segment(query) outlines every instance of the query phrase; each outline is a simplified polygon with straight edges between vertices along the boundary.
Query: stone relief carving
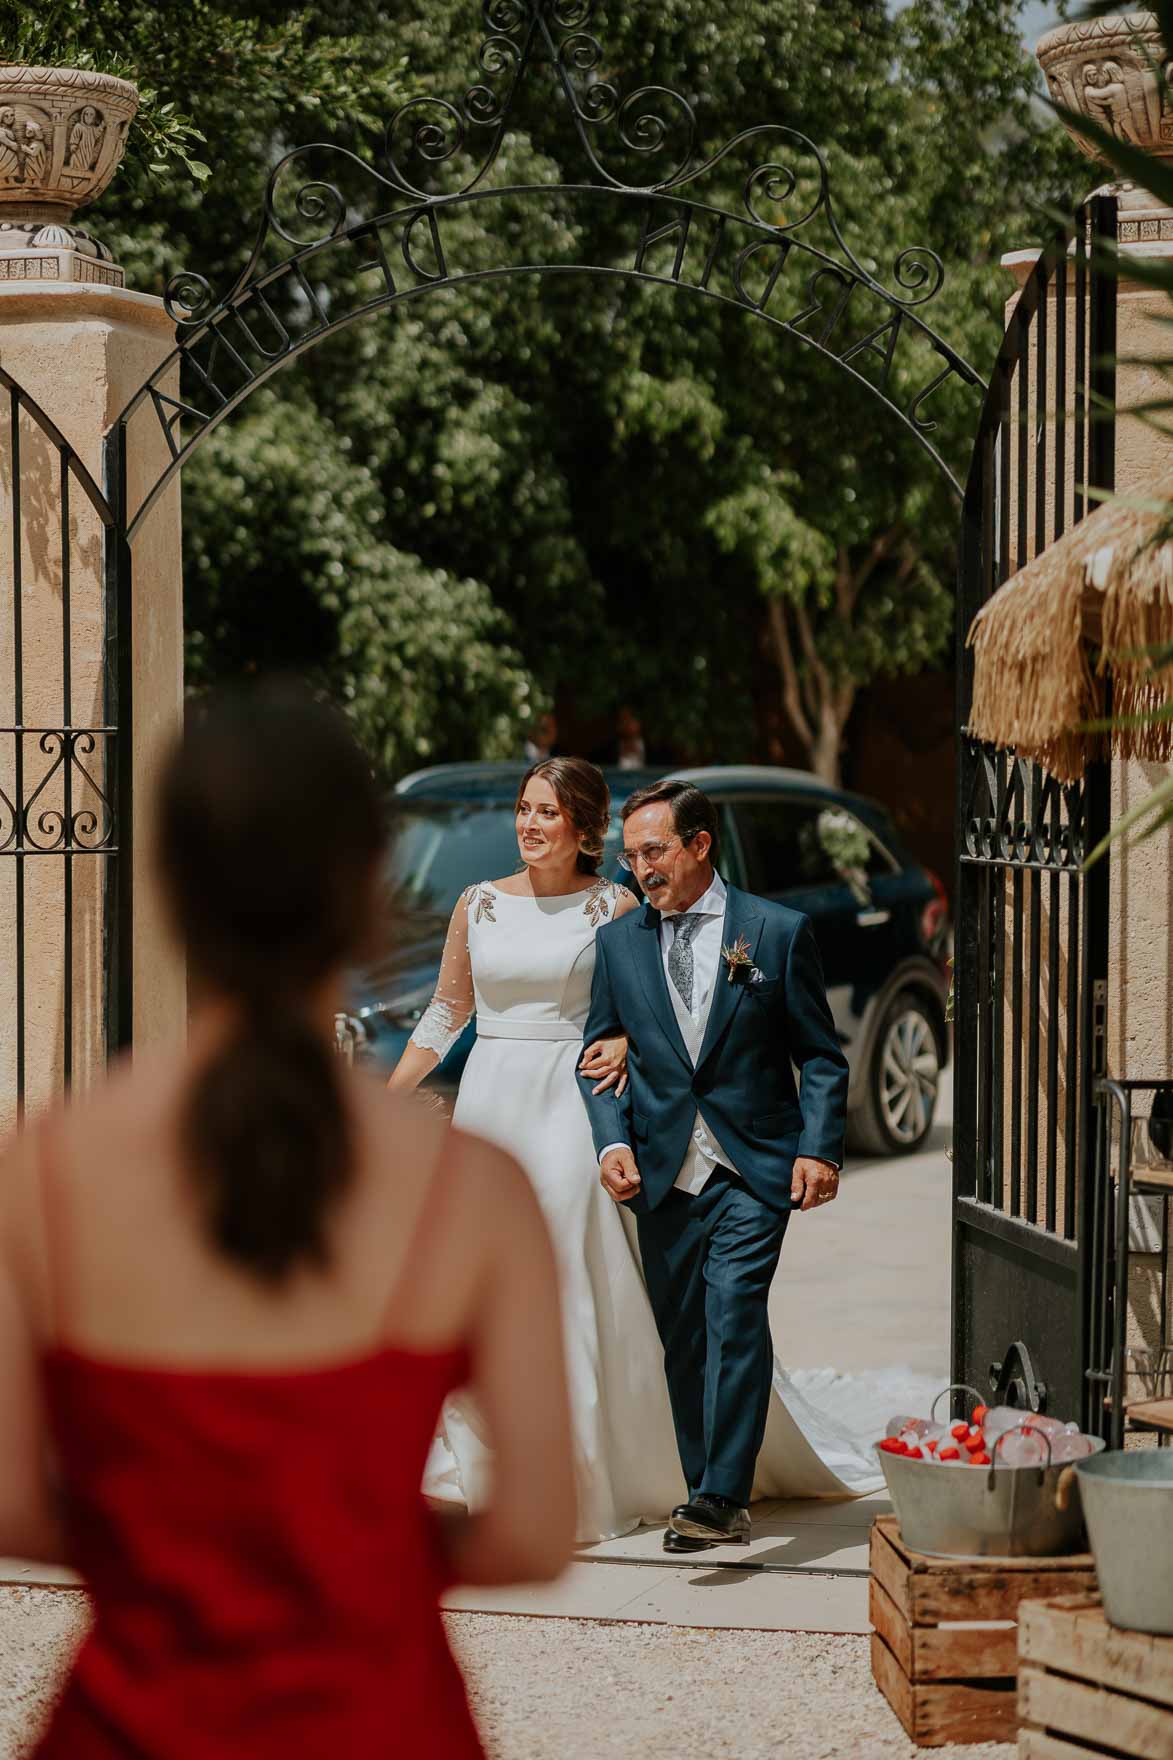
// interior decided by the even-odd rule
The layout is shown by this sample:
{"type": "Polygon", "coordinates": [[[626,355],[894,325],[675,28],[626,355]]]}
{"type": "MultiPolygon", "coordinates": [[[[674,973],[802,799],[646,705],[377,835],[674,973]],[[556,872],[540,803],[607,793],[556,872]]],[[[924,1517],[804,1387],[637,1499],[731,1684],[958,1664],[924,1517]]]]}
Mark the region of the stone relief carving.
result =
{"type": "Polygon", "coordinates": [[[108,251],[72,221],[74,210],[99,195],[112,178],[122,158],[128,128],[138,106],[138,91],[130,82],[88,70],[0,65],[0,260],[0,279],[74,279],[121,286],[122,271],[112,264],[108,251]]]}
{"type": "Polygon", "coordinates": [[[1142,110],[1139,118],[1130,113],[1132,96],[1119,61],[1110,60],[1102,63],[1090,62],[1085,64],[1082,71],[1083,82],[1082,109],[1119,139],[1135,140],[1147,133],[1147,119],[1142,110]]]}
{"type": "Polygon", "coordinates": [[[50,167],[50,150],[43,125],[37,121],[29,119],[23,124],[23,166],[25,181],[30,184],[43,185],[48,179],[50,167]]]}
{"type": "Polygon", "coordinates": [[[86,174],[92,173],[97,165],[106,132],[106,123],[100,111],[93,105],[87,105],[71,119],[68,140],[68,149],[65,161],[65,169],[86,174]]]}
{"type": "Polygon", "coordinates": [[[125,144],[126,130],[138,106],[138,90],[127,81],[81,69],[53,69],[0,64],[0,208],[36,201],[66,211],[62,218],[101,193],[118,167],[125,144]]]}
{"type": "Polygon", "coordinates": [[[22,182],[22,159],[16,111],[12,105],[2,105],[0,109],[0,180],[22,182]]]}
{"type": "MultiPolygon", "coordinates": [[[[1058,27],[1044,36],[1035,50],[1055,102],[1092,120],[1118,138],[1153,151],[1170,142],[1172,115],[1167,115],[1160,72],[1166,54],[1157,20],[1152,13],[1139,12],[1058,27]]],[[[1098,156],[1094,145],[1069,129],[1080,150],[1093,159],[1098,156]]]]}

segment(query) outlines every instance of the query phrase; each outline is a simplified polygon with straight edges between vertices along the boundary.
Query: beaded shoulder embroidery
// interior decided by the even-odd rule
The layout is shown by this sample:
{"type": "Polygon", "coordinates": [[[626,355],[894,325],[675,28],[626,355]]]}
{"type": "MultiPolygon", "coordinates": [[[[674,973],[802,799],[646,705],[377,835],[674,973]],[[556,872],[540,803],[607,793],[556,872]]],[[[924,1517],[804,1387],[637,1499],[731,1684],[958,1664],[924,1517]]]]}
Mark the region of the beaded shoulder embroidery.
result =
{"type": "Polygon", "coordinates": [[[483,918],[495,924],[495,901],[492,888],[483,882],[469,887],[464,896],[474,922],[479,924],[483,918]]]}
{"type": "Polygon", "coordinates": [[[586,894],[583,909],[593,927],[597,927],[612,914],[612,908],[618,897],[618,889],[613,883],[601,878],[586,894]]]}

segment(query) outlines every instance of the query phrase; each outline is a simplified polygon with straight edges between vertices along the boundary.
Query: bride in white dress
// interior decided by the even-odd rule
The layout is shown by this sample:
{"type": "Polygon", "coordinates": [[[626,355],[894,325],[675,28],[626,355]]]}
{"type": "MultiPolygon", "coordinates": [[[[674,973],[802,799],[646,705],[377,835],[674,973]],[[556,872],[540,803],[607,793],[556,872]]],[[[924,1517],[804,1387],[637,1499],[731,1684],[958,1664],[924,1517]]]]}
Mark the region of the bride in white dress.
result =
{"type": "MultiPolygon", "coordinates": [[[[523,780],[516,809],[521,872],[468,888],[453,911],[436,993],[390,1081],[396,1090],[416,1087],[447,1053],[475,1010],[477,1034],[461,1083],[453,1122],[508,1149],[528,1171],[549,1224],[561,1272],[568,1370],[575,1424],[580,1544],[622,1535],[644,1522],[661,1524],[685,1494],[658,1334],[645,1288],[632,1219],[602,1190],[591,1132],[576,1080],[577,1068],[622,1091],[626,1046],[622,1038],[583,1049],[598,928],[638,904],[630,892],[597,876],[609,819],[609,797],[600,771],[579,759],[550,759],[536,765],[523,780]]],[[[883,1482],[863,1438],[851,1438],[804,1400],[775,1364],[774,1390],[754,1487],[754,1497],[845,1497],[874,1490],[883,1482]]],[[[466,1397],[448,1401],[424,1485],[429,1496],[480,1505],[491,1466],[477,1414],[466,1397]]]]}

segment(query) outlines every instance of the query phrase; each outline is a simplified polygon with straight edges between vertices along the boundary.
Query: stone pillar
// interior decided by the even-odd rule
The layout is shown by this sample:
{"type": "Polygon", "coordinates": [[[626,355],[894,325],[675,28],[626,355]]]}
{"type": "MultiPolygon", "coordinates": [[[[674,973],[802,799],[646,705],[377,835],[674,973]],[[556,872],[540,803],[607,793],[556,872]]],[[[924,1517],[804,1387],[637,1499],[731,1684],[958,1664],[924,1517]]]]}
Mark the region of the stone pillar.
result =
{"type": "MultiPolygon", "coordinates": [[[[1113,852],[1113,930],[1110,973],[1109,1067],[1112,1074],[1139,1079],[1173,1077],[1173,937],[1173,839],[1166,833],[1129,852],[1113,852]]],[[[1165,64],[1166,51],[1158,21],[1151,12],[1137,12],[1058,26],[1043,37],[1036,51],[1053,99],[1069,111],[1080,113],[1169,166],[1173,161],[1173,116],[1156,70],[1165,64]]],[[[1173,355],[1166,296],[1127,277],[1127,258],[1173,258],[1173,211],[1159,207],[1145,190],[1128,183],[1113,186],[1119,202],[1119,239],[1124,257],[1118,290],[1116,488],[1122,494],[1141,492],[1173,463],[1173,438],[1127,413],[1168,394],[1167,380],[1143,361],[1173,355]]],[[[1113,781],[1113,818],[1117,818],[1164,776],[1163,766],[1116,765],[1113,781]]],[[[1098,148],[1074,128],[1071,139],[1092,159],[1098,148]]]]}
{"type": "MultiPolygon", "coordinates": [[[[1112,852],[1108,1016],[1108,1069],[1113,1076],[1146,1080],[1173,1079],[1173,831],[1168,829],[1129,848],[1117,843],[1112,852]]],[[[1173,437],[1126,413],[1168,394],[1168,383],[1157,370],[1136,363],[1168,356],[1173,350],[1168,323],[1168,299],[1156,291],[1122,279],[1118,295],[1118,329],[1116,485],[1119,493],[1141,492],[1173,464],[1173,437]]],[[[1160,1200],[1140,1198],[1132,1205],[1128,1345],[1143,1352],[1156,1349],[1160,1332],[1160,1200]]],[[[1167,766],[1130,760],[1112,765],[1112,817],[1115,822],[1170,772],[1167,766]]],[[[1130,244],[1159,229],[1164,242],[1144,245],[1145,254],[1173,257],[1173,213],[1137,218],[1125,210],[1121,217],[1122,243],[1130,244]]],[[[1136,1111],[1147,1116],[1152,1097],[1136,1095],[1136,1111]]]]}
{"type": "MultiPolygon", "coordinates": [[[[104,437],[126,401],[172,349],[175,334],[160,300],[117,287],[4,279],[0,283],[0,365],[43,408],[101,487],[104,437]]],[[[134,548],[133,629],[119,634],[131,643],[134,683],[134,848],[120,857],[135,863],[134,1038],[140,1048],[182,1031],[186,1013],[183,964],[168,938],[149,870],[152,783],[160,751],[181,721],[183,677],[179,482],[160,499],[134,548]]],[[[21,422],[20,521],[24,726],[54,728],[63,725],[62,600],[66,559],[69,567],[72,724],[99,727],[103,724],[104,581],[101,525],[76,487],[71,489],[69,542],[61,542],[59,462],[56,451],[25,417],[21,422]]],[[[72,1081],[84,1087],[105,1062],[101,856],[73,858],[73,955],[67,972],[63,916],[65,862],[53,857],[26,858],[25,987],[27,1106],[33,1112],[62,1086],[64,997],[72,989],[74,1051],[72,1081]]],[[[9,894],[0,895],[0,1133],[15,1117],[15,927],[9,894]]],[[[13,549],[11,485],[0,486],[0,725],[11,726],[13,549]]],[[[149,447],[128,462],[132,500],[159,470],[162,436],[151,456],[149,447]]],[[[0,886],[10,887],[13,862],[0,853],[0,886]]],[[[38,805],[57,806],[60,773],[38,805]]],[[[92,754],[96,782],[104,782],[101,749],[92,754]]],[[[52,753],[35,759],[48,771],[52,753]]],[[[26,765],[33,742],[25,736],[26,765]]]]}

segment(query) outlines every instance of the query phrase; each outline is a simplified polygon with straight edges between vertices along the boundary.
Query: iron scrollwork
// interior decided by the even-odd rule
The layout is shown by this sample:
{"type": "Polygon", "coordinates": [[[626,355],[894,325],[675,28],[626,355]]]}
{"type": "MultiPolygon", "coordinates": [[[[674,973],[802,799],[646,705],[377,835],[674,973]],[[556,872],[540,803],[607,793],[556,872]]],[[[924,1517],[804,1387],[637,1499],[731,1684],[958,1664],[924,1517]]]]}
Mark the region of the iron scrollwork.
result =
{"type": "Polygon", "coordinates": [[[964,860],[985,864],[1078,873],[1086,854],[1087,833],[1083,785],[1060,783],[1030,761],[983,747],[975,747],[973,774],[962,831],[964,860]]]}
{"type": "Polygon", "coordinates": [[[164,302],[180,336],[177,350],[135,394],[116,424],[121,435],[137,409],[152,409],[170,457],[127,521],[128,538],[200,439],[279,365],[326,335],[374,311],[443,285],[560,269],[613,274],[667,284],[740,306],[822,353],[885,403],[926,450],[959,496],[961,486],[933,442],[937,393],[950,378],[981,389],[980,375],[924,320],[924,309],[942,289],[945,267],[932,249],[913,245],[900,250],[885,281],[851,248],[835,207],[829,163],[815,141],[785,123],[767,122],[744,128],[706,157],[700,150],[698,116],[688,97],[664,84],[644,83],[626,91],[609,75],[603,45],[593,27],[597,0],[482,0],[477,76],[460,97],[418,93],[393,111],[375,164],[330,142],[295,147],[270,172],[252,250],[230,289],[218,295],[195,269],[181,270],[168,281],[164,302]],[[629,234],[631,256],[604,264],[572,251],[565,260],[460,263],[459,212],[486,200],[586,203],[602,196],[614,200],[618,234],[629,234]],[[491,179],[526,79],[543,62],[555,100],[565,103],[586,168],[577,182],[515,185],[491,179]],[[345,262],[345,275],[322,281],[332,250],[345,262]],[[360,189],[372,194],[359,213],[349,202],[360,189]],[[704,184],[722,165],[727,169],[717,184],[704,184]],[[907,359],[912,345],[921,352],[920,366],[907,359]]]}
{"type": "Polygon", "coordinates": [[[115,847],[115,819],[109,795],[94,776],[95,759],[106,755],[98,742],[110,739],[113,729],[9,729],[3,732],[32,746],[24,764],[36,752],[45,762],[20,801],[0,785],[0,853],[15,851],[25,856],[107,854],[115,847]]]}

